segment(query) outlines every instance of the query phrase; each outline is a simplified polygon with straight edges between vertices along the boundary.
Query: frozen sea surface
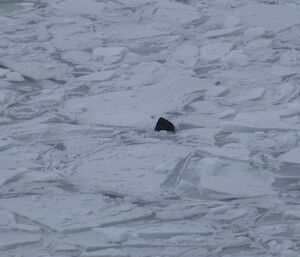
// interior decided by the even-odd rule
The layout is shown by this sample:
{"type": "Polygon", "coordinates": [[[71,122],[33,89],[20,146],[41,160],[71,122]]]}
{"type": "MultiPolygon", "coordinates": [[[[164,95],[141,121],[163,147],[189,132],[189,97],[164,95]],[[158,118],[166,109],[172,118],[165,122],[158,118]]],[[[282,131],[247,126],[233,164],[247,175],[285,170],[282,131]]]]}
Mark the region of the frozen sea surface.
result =
{"type": "Polygon", "coordinates": [[[253,1],[233,0],[178,1],[174,0],[117,0],[37,0],[33,1],[0,1],[0,256],[7,257],[151,257],[299,257],[300,248],[300,102],[300,5],[298,0],[253,1]],[[170,119],[177,128],[177,133],[155,132],[154,127],[160,116],[170,119]]]}

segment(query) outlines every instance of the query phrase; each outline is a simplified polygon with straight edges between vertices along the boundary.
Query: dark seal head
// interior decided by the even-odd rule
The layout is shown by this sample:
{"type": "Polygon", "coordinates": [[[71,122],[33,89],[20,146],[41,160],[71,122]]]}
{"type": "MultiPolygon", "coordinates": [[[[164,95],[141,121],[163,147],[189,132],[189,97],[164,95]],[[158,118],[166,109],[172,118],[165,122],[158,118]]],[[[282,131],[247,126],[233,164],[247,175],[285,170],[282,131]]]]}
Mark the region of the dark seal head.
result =
{"type": "Polygon", "coordinates": [[[173,124],[169,121],[168,120],[161,117],[160,117],[156,125],[155,130],[156,131],[167,130],[165,131],[175,132],[175,128],[173,124]]]}

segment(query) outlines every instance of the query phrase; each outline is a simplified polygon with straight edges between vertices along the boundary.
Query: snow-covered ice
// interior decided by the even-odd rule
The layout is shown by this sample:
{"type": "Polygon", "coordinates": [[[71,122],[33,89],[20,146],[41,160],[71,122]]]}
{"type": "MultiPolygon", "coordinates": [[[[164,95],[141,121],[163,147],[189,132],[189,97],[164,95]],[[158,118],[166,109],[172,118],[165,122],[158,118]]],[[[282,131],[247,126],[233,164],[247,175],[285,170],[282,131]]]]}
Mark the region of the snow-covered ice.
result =
{"type": "Polygon", "coordinates": [[[6,74],[6,77],[8,81],[13,82],[20,82],[25,80],[24,78],[20,73],[16,72],[10,72],[6,74]]]}
{"type": "Polygon", "coordinates": [[[1,78],[7,75],[10,71],[11,70],[7,69],[0,68],[0,78],[1,78]]]}
{"type": "Polygon", "coordinates": [[[127,53],[128,51],[128,49],[124,47],[100,47],[95,49],[94,49],[92,54],[93,58],[93,60],[97,62],[101,62],[108,65],[109,64],[113,64],[122,60],[127,53]]]}
{"type": "Polygon", "coordinates": [[[300,4],[298,0],[255,1],[231,0],[188,0],[117,0],[15,0],[0,2],[0,257],[33,257],[147,257],[296,257],[300,251],[300,76],[300,4]],[[168,118],[176,126],[176,133],[153,131],[159,117],[168,118]]]}

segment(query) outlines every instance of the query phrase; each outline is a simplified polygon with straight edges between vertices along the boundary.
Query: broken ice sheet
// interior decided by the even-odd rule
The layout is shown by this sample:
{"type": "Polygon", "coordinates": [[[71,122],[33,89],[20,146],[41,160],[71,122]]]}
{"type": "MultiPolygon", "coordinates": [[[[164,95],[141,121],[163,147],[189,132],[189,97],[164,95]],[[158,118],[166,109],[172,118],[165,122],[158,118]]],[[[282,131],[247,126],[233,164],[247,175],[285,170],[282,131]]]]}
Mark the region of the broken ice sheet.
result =
{"type": "MultiPolygon", "coordinates": [[[[0,18],[0,111],[1,119],[0,166],[3,172],[0,182],[0,206],[16,214],[16,221],[5,214],[0,219],[6,230],[17,234],[8,237],[4,256],[120,256],[140,257],[145,256],[261,256],[297,257],[300,248],[293,237],[299,234],[298,186],[299,165],[296,161],[299,145],[298,74],[297,67],[299,43],[299,4],[296,0],[282,1],[262,1],[247,3],[241,0],[216,1],[130,0],[107,1],[87,0],[44,0],[17,13],[3,14],[0,18]],[[178,133],[172,135],[152,131],[159,116],[169,118],[178,128],[178,133]],[[285,223],[287,230],[274,228],[274,233],[266,227],[285,223]],[[25,82],[16,82],[16,73],[5,76],[10,72],[17,72],[24,77],[25,82]],[[220,200],[212,201],[213,196],[220,200]]],[[[1,229],[1,239],[6,235],[1,229]]]]}
{"type": "Polygon", "coordinates": [[[134,205],[126,204],[118,206],[106,200],[106,196],[96,195],[85,195],[80,197],[69,195],[63,195],[49,198],[41,196],[31,197],[26,198],[25,203],[23,199],[0,199],[0,206],[5,208],[21,216],[25,217],[35,223],[41,224],[51,230],[67,233],[72,233],[89,230],[96,227],[113,224],[120,224],[135,220],[147,218],[153,215],[152,211],[141,208],[136,208],[134,205]]]}
{"type": "Polygon", "coordinates": [[[65,64],[58,62],[53,59],[49,58],[45,59],[45,55],[41,54],[31,54],[33,55],[18,56],[16,62],[16,56],[9,56],[1,58],[1,62],[11,69],[20,73],[24,76],[37,80],[53,79],[58,80],[66,80],[70,78],[71,74],[71,68],[65,64]]]}
{"type": "Polygon", "coordinates": [[[227,121],[223,123],[224,130],[229,131],[241,131],[245,132],[258,131],[268,131],[272,130],[287,131],[300,131],[300,125],[291,125],[285,122],[280,119],[280,111],[260,111],[253,113],[238,113],[233,121],[227,121]]]}
{"type": "Polygon", "coordinates": [[[108,191],[117,192],[122,195],[126,195],[134,197],[138,199],[153,200],[161,196],[162,192],[160,187],[169,172],[171,173],[175,166],[178,160],[187,154],[189,148],[176,146],[174,143],[165,144],[152,142],[146,149],[143,145],[131,143],[122,147],[118,147],[118,156],[116,157],[111,148],[106,149],[97,154],[83,160],[79,163],[74,173],[70,179],[76,184],[80,185],[84,180],[85,188],[98,188],[104,191],[108,191]],[[158,164],[165,164],[162,170],[157,170],[158,164]]]}
{"type": "Polygon", "coordinates": [[[0,232],[0,250],[8,250],[15,249],[22,246],[37,243],[42,239],[42,235],[25,232],[15,231],[7,231],[5,232],[0,232]]]}
{"type": "Polygon", "coordinates": [[[269,174],[263,171],[258,171],[246,163],[237,161],[223,161],[217,158],[212,158],[208,157],[203,159],[199,162],[199,166],[198,170],[200,177],[199,187],[200,186],[204,188],[231,195],[242,196],[253,196],[269,194],[273,194],[272,182],[273,184],[274,180],[271,174],[269,174]]]}
{"type": "MultiPolygon", "coordinates": [[[[79,115],[78,116],[78,120],[86,124],[91,124],[115,126],[126,126],[130,127],[135,126],[144,126],[149,123],[152,115],[160,115],[169,111],[173,111],[179,108],[181,102],[180,98],[185,94],[198,90],[206,86],[205,81],[197,78],[189,77],[183,77],[169,78],[155,84],[133,90],[120,91],[93,96],[86,98],[86,103],[85,105],[86,111],[79,115]],[[155,98],[155,105],[151,104],[155,98]],[[102,112],[98,112],[100,108],[102,112]]],[[[113,71],[104,71],[77,78],[89,80],[98,79],[107,79],[112,76],[113,71]]],[[[64,112],[68,112],[71,110],[75,110],[82,103],[82,99],[73,99],[65,103],[64,112]]]]}

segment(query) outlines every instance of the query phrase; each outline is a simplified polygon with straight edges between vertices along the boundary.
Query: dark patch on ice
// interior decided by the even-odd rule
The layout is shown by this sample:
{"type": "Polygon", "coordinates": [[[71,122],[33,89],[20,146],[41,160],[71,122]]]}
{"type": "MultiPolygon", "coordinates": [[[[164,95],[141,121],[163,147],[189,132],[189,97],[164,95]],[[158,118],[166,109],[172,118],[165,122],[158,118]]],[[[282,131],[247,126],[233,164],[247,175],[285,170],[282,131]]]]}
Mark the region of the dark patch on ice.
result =
{"type": "Polygon", "coordinates": [[[146,56],[148,55],[160,53],[161,51],[165,49],[165,47],[158,47],[160,46],[154,47],[149,45],[145,45],[143,46],[142,46],[138,48],[130,48],[130,51],[133,53],[140,55],[146,56]]]}
{"type": "Polygon", "coordinates": [[[3,184],[4,185],[8,185],[8,184],[16,182],[24,178],[24,174],[27,172],[22,172],[20,173],[15,175],[6,180],[3,184]]]}
{"type": "Polygon", "coordinates": [[[203,67],[198,67],[193,70],[198,76],[201,75],[207,74],[209,72],[213,70],[219,69],[221,67],[219,66],[201,66],[203,67]]]}
{"type": "Polygon", "coordinates": [[[296,177],[280,177],[276,178],[274,183],[272,185],[277,188],[286,191],[299,191],[300,189],[300,178],[296,177]]]}
{"type": "Polygon", "coordinates": [[[278,174],[279,176],[283,176],[282,175],[287,178],[287,177],[294,178],[292,179],[300,178],[299,169],[300,169],[300,165],[298,164],[289,163],[283,162],[280,166],[278,171],[277,169],[274,173],[278,174]]]}
{"type": "Polygon", "coordinates": [[[69,90],[66,90],[65,97],[66,99],[70,99],[84,96],[90,91],[90,87],[86,85],[81,85],[77,87],[69,90]]]}
{"type": "Polygon", "coordinates": [[[109,198],[114,199],[124,199],[125,197],[125,195],[117,192],[113,192],[105,191],[107,192],[102,192],[102,195],[109,198]]]}
{"type": "Polygon", "coordinates": [[[175,132],[175,126],[168,120],[161,117],[160,117],[156,125],[155,130],[155,131],[159,131],[163,130],[173,132],[175,132]]]}
{"type": "Polygon", "coordinates": [[[62,180],[55,186],[58,188],[63,190],[64,191],[72,193],[79,192],[79,189],[76,188],[76,186],[68,182],[62,180]]]}
{"type": "Polygon", "coordinates": [[[2,193],[0,193],[0,199],[15,198],[30,196],[38,196],[42,195],[40,193],[32,192],[15,192],[17,193],[8,192],[4,193],[6,192],[2,193]]]}
{"type": "Polygon", "coordinates": [[[191,1],[189,0],[174,0],[177,2],[185,4],[191,4],[191,1]]]}
{"type": "Polygon", "coordinates": [[[64,85],[67,81],[65,80],[61,80],[53,78],[49,78],[51,79],[47,79],[50,81],[56,83],[60,85],[64,85]]]}
{"type": "Polygon", "coordinates": [[[66,149],[65,145],[63,143],[59,143],[55,145],[55,149],[57,149],[61,151],[65,151],[66,149]]]}

